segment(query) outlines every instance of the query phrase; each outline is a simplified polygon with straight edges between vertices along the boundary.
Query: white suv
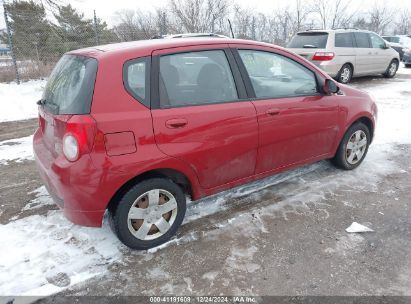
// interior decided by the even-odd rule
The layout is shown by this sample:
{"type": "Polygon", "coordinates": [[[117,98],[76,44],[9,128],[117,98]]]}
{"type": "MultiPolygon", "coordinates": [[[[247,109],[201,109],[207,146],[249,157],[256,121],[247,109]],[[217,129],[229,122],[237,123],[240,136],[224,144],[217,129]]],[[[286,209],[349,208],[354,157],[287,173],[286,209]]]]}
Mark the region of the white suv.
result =
{"type": "Polygon", "coordinates": [[[333,77],[338,81],[342,83],[348,83],[353,77],[369,75],[381,74],[389,78],[394,77],[399,66],[400,59],[399,54],[386,43],[380,36],[373,32],[363,30],[351,29],[337,29],[333,30],[310,30],[297,33],[288,44],[287,48],[298,54],[316,65],[333,77]]]}

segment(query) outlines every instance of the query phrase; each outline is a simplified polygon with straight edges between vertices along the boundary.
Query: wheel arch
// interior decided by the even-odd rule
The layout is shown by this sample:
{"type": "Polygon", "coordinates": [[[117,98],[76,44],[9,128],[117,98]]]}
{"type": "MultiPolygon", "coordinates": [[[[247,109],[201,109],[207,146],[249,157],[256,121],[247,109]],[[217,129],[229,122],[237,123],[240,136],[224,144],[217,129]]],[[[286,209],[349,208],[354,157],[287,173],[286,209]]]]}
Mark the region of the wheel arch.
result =
{"type": "Polygon", "coordinates": [[[372,142],[374,137],[374,124],[370,118],[366,116],[363,116],[361,117],[355,121],[349,126],[351,126],[356,123],[359,122],[364,123],[362,124],[366,125],[369,130],[370,134],[371,137],[370,142],[372,142]]]}
{"type": "Polygon", "coordinates": [[[106,209],[113,210],[117,205],[122,196],[130,189],[139,182],[147,179],[154,178],[165,178],[169,179],[181,187],[184,193],[188,194],[191,197],[195,197],[196,193],[193,185],[189,178],[185,174],[178,170],[171,168],[158,168],[156,169],[149,170],[137,175],[130,179],[121,186],[114,194],[110,200],[108,204],[106,209]]]}
{"type": "Polygon", "coordinates": [[[366,125],[370,132],[370,134],[371,138],[370,143],[372,142],[374,138],[374,134],[375,126],[373,120],[365,114],[361,114],[353,119],[348,123],[346,124],[344,128],[339,135],[336,142],[335,147],[334,145],[333,155],[335,155],[340,144],[344,137],[344,136],[349,128],[356,123],[360,122],[366,125]]]}

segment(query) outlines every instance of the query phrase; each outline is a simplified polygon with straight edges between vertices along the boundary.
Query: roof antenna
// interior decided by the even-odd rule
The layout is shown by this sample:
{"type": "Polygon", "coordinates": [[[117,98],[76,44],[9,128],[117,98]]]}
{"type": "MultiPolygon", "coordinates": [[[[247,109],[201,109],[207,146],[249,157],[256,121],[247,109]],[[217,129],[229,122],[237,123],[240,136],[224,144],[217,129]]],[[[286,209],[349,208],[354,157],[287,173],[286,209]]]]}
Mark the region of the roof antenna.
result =
{"type": "Polygon", "coordinates": [[[228,21],[231,33],[233,40],[235,38],[234,35],[231,23],[230,19],[227,19],[228,21]]]}

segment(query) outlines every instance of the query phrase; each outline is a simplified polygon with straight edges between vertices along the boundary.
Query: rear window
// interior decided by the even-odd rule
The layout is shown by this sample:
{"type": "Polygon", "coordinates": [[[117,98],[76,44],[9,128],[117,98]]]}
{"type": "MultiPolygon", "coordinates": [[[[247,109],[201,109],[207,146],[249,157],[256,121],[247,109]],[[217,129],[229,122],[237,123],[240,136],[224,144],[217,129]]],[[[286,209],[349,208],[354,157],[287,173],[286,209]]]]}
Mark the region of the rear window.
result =
{"type": "Polygon", "coordinates": [[[53,70],[47,83],[43,96],[45,107],[49,109],[53,114],[86,114],[90,113],[93,92],[97,69],[97,59],[74,55],[64,55],[59,61],[53,70]]]}
{"type": "Polygon", "coordinates": [[[336,33],[335,36],[335,47],[353,47],[353,42],[352,33],[336,33]]]}
{"type": "Polygon", "coordinates": [[[327,43],[328,37],[328,33],[324,32],[309,32],[305,33],[299,33],[293,37],[287,47],[290,48],[325,48],[327,43]]]}

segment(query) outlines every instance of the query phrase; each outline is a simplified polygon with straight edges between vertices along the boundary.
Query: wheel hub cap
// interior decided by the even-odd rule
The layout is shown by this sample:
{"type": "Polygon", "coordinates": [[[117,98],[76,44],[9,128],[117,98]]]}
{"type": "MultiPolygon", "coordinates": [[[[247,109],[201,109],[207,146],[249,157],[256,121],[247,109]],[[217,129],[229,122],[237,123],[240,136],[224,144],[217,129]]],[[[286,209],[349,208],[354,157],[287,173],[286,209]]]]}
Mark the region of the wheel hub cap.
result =
{"type": "Polygon", "coordinates": [[[392,63],[389,70],[390,75],[393,75],[396,71],[397,67],[396,63],[392,63]]]}
{"type": "Polygon", "coordinates": [[[358,130],[352,134],[348,142],[347,141],[346,152],[346,159],[349,164],[354,165],[358,163],[364,156],[367,146],[368,142],[367,141],[367,137],[364,131],[360,130],[358,130]]]}
{"type": "Polygon", "coordinates": [[[351,72],[350,72],[349,68],[344,68],[341,74],[341,80],[344,82],[348,82],[348,81],[350,77],[351,72]]]}
{"type": "Polygon", "coordinates": [[[174,196],[166,190],[160,189],[153,189],[141,195],[135,200],[128,213],[128,227],[130,232],[137,238],[141,240],[152,240],[157,238],[166,233],[170,229],[176,218],[178,209],[177,206],[177,202],[174,196]]]}

